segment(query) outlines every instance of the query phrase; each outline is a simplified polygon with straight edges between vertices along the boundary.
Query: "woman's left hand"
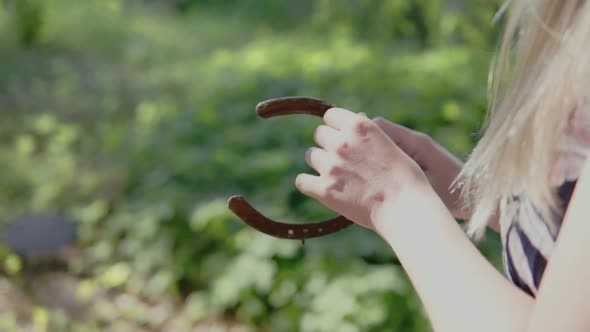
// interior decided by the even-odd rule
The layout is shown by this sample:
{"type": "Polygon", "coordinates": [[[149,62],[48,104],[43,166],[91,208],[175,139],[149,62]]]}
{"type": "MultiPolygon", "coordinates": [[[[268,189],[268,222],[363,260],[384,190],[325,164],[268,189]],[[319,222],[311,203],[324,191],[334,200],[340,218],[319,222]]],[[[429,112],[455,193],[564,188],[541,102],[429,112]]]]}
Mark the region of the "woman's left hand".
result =
{"type": "Polygon", "coordinates": [[[320,175],[300,174],[296,180],[296,186],[301,192],[314,198],[335,211],[362,226],[378,231],[382,225],[375,224],[374,214],[385,205],[394,207],[406,197],[420,197],[425,188],[431,188],[420,167],[408,156],[370,119],[341,108],[332,108],[325,113],[324,118],[325,125],[317,126],[314,137],[319,147],[311,147],[306,154],[306,162],[320,175]]]}

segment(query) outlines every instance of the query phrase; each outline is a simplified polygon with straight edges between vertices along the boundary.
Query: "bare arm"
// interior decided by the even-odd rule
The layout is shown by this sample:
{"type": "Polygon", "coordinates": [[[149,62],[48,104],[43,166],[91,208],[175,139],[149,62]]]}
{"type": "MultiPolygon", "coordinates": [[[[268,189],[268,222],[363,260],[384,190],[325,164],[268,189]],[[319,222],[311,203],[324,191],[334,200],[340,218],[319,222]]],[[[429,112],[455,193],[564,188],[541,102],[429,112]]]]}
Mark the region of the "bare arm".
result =
{"type": "Polygon", "coordinates": [[[378,231],[396,252],[422,299],[436,329],[442,331],[531,331],[535,332],[566,331],[590,331],[590,317],[587,313],[590,303],[590,289],[587,284],[590,279],[590,266],[587,261],[590,250],[590,224],[587,219],[590,214],[590,208],[587,203],[590,198],[590,162],[587,161],[568,208],[553,255],[546,269],[536,300],[523,293],[493,270],[478,253],[453,221],[441,202],[431,195],[430,209],[420,208],[424,197],[408,197],[407,201],[384,205],[374,213],[375,223],[383,225],[378,231]],[[401,209],[407,210],[409,222],[393,222],[390,217],[390,209],[396,209],[397,220],[401,209]],[[423,212],[416,216],[416,211],[423,212]]]}
{"type": "Polygon", "coordinates": [[[590,331],[590,317],[587,312],[590,307],[590,288],[587,284],[590,280],[590,264],[588,264],[588,256],[590,252],[590,242],[587,238],[590,234],[590,207],[588,203],[590,199],[590,163],[587,159],[577,183],[576,188],[569,204],[554,251],[545,271],[532,315],[529,331],[590,331]]]}
{"type": "Polygon", "coordinates": [[[586,220],[590,212],[587,201],[590,196],[590,162],[585,166],[568,209],[554,252],[535,300],[508,281],[487,262],[465,235],[416,162],[406,154],[372,121],[344,109],[330,109],[324,117],[325,125],[318,127],[315,137],[319,147],[309,149],[305,159],[320,175],[300,174],[295,182],[300,191],[314,198],[358,224],[377,231],[394,249],[422,300],[437,331],[590,331],[590,317],[585,313],[590,305],[590,289],[586,283],[590,278],[590,267],[586,262],[590,247],[587,236],[590,232],[590,225],[586,220]]]}
{"type": "Polygon", "coordinates": [[[526,331],[534,299],[520,290],[501,275],[490,265],[469,240],[438,197],[432,192],[425,190],[421,196],[409,196],[393,204],[385,202],[380,209],[376,209],[373,215],[375,225],[383,225],[376,230],[391,246],[402,263],[425,306],[434,327],[438,331],[526,331]]]}

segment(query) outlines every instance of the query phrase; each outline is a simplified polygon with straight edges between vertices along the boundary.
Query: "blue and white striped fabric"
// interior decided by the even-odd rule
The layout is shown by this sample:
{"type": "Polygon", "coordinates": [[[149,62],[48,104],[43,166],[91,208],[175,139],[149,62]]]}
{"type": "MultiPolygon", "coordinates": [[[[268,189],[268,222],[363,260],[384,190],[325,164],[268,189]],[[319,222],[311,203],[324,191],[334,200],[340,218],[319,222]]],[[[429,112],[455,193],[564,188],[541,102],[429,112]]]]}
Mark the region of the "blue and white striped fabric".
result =
{"type": "MultiPolygon", "coordinates": [[[[516,218],[507,225],[506,229],[502,229],[503,257],[504,270],[509,279],[520,288],[531,295],[536,296],[547,262],[552,253],[554,246],[563,217],[563,213],[554,215],[557,227],[557,232],[552,232],[532,205],[530,201],[525,198],[516,198],[512,203],[517,210],[515,214],[516,218]],[[531,220],[530,216],[538,216],[531,220]]],[[[558,189],[558,193],[564,212],[569,202],[577,181],[564,182],[558,189]]]]}

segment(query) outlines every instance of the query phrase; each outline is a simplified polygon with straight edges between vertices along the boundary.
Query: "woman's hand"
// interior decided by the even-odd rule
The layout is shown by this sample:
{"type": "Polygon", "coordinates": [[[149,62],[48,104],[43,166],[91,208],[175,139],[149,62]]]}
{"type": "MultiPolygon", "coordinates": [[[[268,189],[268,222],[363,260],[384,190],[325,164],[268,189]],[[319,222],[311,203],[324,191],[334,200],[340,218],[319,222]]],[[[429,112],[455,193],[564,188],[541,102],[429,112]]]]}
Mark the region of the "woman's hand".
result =
{"type": "Polygon", "coordinates": [[[455,157],[439,144],[427,135],[423,133],[415,131],[382,118],[375,118],[374,121],[396,145],[418,164],[428,179],[431,185],[454,217],[458,219],[468,219],[471,215],[470,211],[466,211],[461,208],[460,199],[460,189],[453,192],[450,191],[450,185],[459,173],[463,165],[461,161],[455,157]]]}
{"type": "Polygon", "coordinates": [[[310,148],[306,154],[306,161],[319,175],[300,174],[296,180],[296,186],[301,192],[312,197],[360,225],[376,230],[381,226],[374,223],[372,216],[384,206],[395,207],[405,197],[417,197],[428,188],[433,193],[427,180],[419,166],[387,136],[377,123],[367,118],[344,109],[332,108],[326,112],[324,119],[325,125],[318,126],[315,133],[315,140],[319,147],[310,148]]]}
{"type": "Polygon", "coordinates": [[[315,138],[319,147],[310,149],[306,155],[306,160],[320,175],[301,174],[297,177],[296,184],[299,190],[361,225],[374,229],[386,240],[395,252],[423,302],[435,329],[443,331],[470,331],[475,326],[483,326],[490,331],[525,331],[535,299],[520,291],[489,264],[465,234],[429,183],[422,169],[414,159],[424,161],[416,155],[412,158],[389,137],[375,121],[346,110],[334,108],[329,110],[324,117],[325,124],[317,128],[315,138]],[[449,299],[457,299],[456,305],[449,306],[449,299]]]}

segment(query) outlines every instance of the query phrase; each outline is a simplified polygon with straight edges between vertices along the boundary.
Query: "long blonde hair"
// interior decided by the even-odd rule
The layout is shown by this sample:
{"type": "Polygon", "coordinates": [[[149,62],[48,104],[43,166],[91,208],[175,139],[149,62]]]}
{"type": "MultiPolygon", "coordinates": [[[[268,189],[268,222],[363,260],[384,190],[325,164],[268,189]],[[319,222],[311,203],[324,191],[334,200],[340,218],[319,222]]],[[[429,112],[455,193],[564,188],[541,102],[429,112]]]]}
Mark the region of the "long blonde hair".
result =
{"type": "Polygon", "coordinates": [[[552,212],[560,208],[555,192],[548,181],[554,151],[562,139],[573,104],[583,91],[590,88],[590,3],[584,0],[511,0],[502,39],[490,76],[489,88],[490,100],[488,114],[484,127],[485,133],[473,151],[453,186],[460,189],[466,210],[473,212],[467,228],[467,234],[479,239],[493,216],[499,215],[501,225],[515,216],[507,207],[514,196],[525,196],[531,201],[551,229],[555,228],[551,221],[552,212]]]}

